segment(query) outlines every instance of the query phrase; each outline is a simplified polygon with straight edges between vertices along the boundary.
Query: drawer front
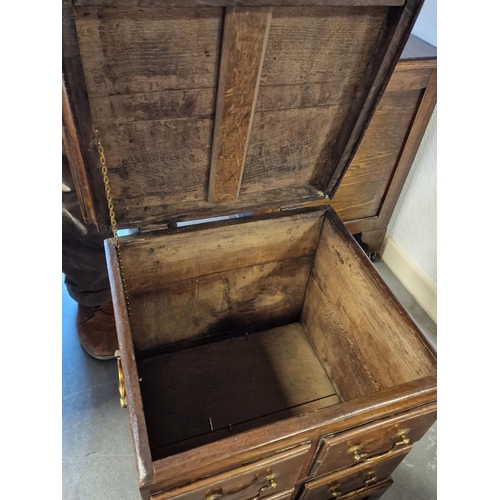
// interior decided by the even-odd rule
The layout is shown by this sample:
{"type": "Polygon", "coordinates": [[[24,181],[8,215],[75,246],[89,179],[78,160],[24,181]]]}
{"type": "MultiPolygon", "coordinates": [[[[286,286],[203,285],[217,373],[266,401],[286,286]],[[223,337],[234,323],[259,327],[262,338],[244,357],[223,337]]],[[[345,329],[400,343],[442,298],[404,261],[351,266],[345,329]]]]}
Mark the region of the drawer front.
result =
{"type": "MultiPolygon", "coordinates": [[[[311,444],[305,444],[222,474],[201,480],[187,486],[156,494],[151,496],[151,500],[165,500],[169,499],[184,500],[254,500],[266,497],[281,495],[286,499],[286,495],[294,486],[304,464],[305,458],[310,448],[311,444]]],[[[281,500],[282,496],[276,497],[281,500]]]]}
{"type": "Polygon", "coordinates": [[[316,477],[360,463],[373,457],[386,454],[418,441],[427,431],[436,419],[436,404],[414,410],[410,412],[333,436],[324,438],[317,458],[311,469],[310,477],[316,477]]]}
{"type": "Polygon", "coordinates": [[[391,452],[388,457],[376,458],[343,470],[311,481],[305,484],[300,500],[325,500],[351,498],[358,498],[357,494],[362,492],[372,486],[388,479],[390,475],[401,462],[411,449],[411,446],[406,446],[398,450],[391,452]]]}
{"type": "Polygon", "coordinates": [[[380,482],[371,486],[366,487],[361,490],[349,493],[344,496],[337,498],[344,500],[373,500],[381,497],[389,488],[393,483],[392,479],[388,479],[380,482]]]}
{"type": "Polygon", "coordinates": [[[278,494],[269,496],[265,496],[265,500],[290,500],[294,492],[294,488],[279,493],[278,494]]]}

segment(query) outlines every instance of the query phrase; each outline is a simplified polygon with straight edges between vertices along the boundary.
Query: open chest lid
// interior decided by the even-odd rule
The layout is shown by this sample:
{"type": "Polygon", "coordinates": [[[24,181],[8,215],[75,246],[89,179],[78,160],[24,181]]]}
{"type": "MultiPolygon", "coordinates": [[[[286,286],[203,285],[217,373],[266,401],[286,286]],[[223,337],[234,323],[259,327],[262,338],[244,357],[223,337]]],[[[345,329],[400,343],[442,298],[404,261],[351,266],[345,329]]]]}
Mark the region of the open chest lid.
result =
{"type": "Polygon", "coordinates": [[[404,46],[423,0],[63,0],[63,139],[87,220],[105,229],[109,219],[94,129],[98,129],[105,156],[116,219],[119,227],[140,227],[175,221],[206,218],[277,207],[288,207],[333,195],[347,169],[404,46]]]}

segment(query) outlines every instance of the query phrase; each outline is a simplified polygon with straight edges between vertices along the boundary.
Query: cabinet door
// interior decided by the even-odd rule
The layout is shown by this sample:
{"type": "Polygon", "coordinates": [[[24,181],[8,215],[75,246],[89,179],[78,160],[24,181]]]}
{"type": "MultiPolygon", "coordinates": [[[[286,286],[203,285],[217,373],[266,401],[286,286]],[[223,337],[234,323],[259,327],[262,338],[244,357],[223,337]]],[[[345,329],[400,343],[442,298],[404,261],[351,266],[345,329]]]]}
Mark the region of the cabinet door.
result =
{"type": "Polygon", "coordinates": [[[286,496],[294,486],[302,468],[304,460],[310,448],[310,444],[306,444],[238,468],[219,475],[201,480],[186,486],[152,495],[150,500],[257,500],[263,497],[279,495],[279,500],[283,500],[281,495],[286,496]]]}

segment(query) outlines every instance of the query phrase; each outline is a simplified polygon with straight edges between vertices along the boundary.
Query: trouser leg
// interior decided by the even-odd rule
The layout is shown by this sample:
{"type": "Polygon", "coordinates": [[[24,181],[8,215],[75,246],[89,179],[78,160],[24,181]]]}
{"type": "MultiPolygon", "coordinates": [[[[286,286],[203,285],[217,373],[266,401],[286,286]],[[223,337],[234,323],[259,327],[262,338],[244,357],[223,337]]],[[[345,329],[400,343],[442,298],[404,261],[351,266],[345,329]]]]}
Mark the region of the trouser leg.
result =
{"type": "Polygon", "coordinates": [[[79,304],[87,306],[95,306],[111,300],[110,288],[107,270],[103,243],[105,239],[110,237],[110,233],[99,233],[93,225],[84,224],[66,157],[63,156],[62,230],[62,270],[65,275],[65,282],[69,295],[79,304]]]}

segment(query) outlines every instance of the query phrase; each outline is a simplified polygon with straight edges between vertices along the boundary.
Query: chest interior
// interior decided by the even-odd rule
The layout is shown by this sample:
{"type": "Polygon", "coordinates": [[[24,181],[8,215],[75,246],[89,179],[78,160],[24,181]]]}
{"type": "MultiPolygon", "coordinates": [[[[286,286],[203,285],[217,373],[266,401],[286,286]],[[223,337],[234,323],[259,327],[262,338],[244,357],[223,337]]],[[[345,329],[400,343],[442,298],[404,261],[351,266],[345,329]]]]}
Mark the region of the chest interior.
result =
{"type": "MultiPolygon", "coordinates": [[[[180,222],[295,206],[333,196],[350,162],[408,36],[421,1],[325,2],[332,5],[289,5],[270,7],[223,7],[234,2],[182,2],[182,8],[171,2],[109,2],[78,0],[63,3],[66,35],[64,66],[70,110],[64,119],[67,128],[75,131],[71,146],[90,187],[81,196],[90,204],[96,221],[106,227],[108,214],[94,131],[97,127],[103,147],[116,220],[120,228],[140,227],[154,230],[121,239],[121,257],[130,303],[130,316],[118,314],[119,334],[125,346],[130,328],[140,392],[131,410],[132,429],[138,429],[135,411],[142,405],[151,455],[154,462],[271,423],[306,414],[435,374],[435,357],[416,328],[378,276],[374,268],[331,208],[295,209],[161,231],[160,227],[174,227],[180,222]]],[[[135,364],[127,358],[125,380],[135,384],[135,364]]],[[[115,297],[115,309],[123,311],[123,304],[115,297]]]]}
{"type": "Polygon", "coordinates": [[[331,209],[322,207],[243,218],[184,228],[165,234],[136,235],[122,239],[122,256],[131,308],[130,321],[145,417],[153,461],[263,425],[317,410],[435,373],[435,360],[413,325],[401,311],[367,259],[331,209]]]}

